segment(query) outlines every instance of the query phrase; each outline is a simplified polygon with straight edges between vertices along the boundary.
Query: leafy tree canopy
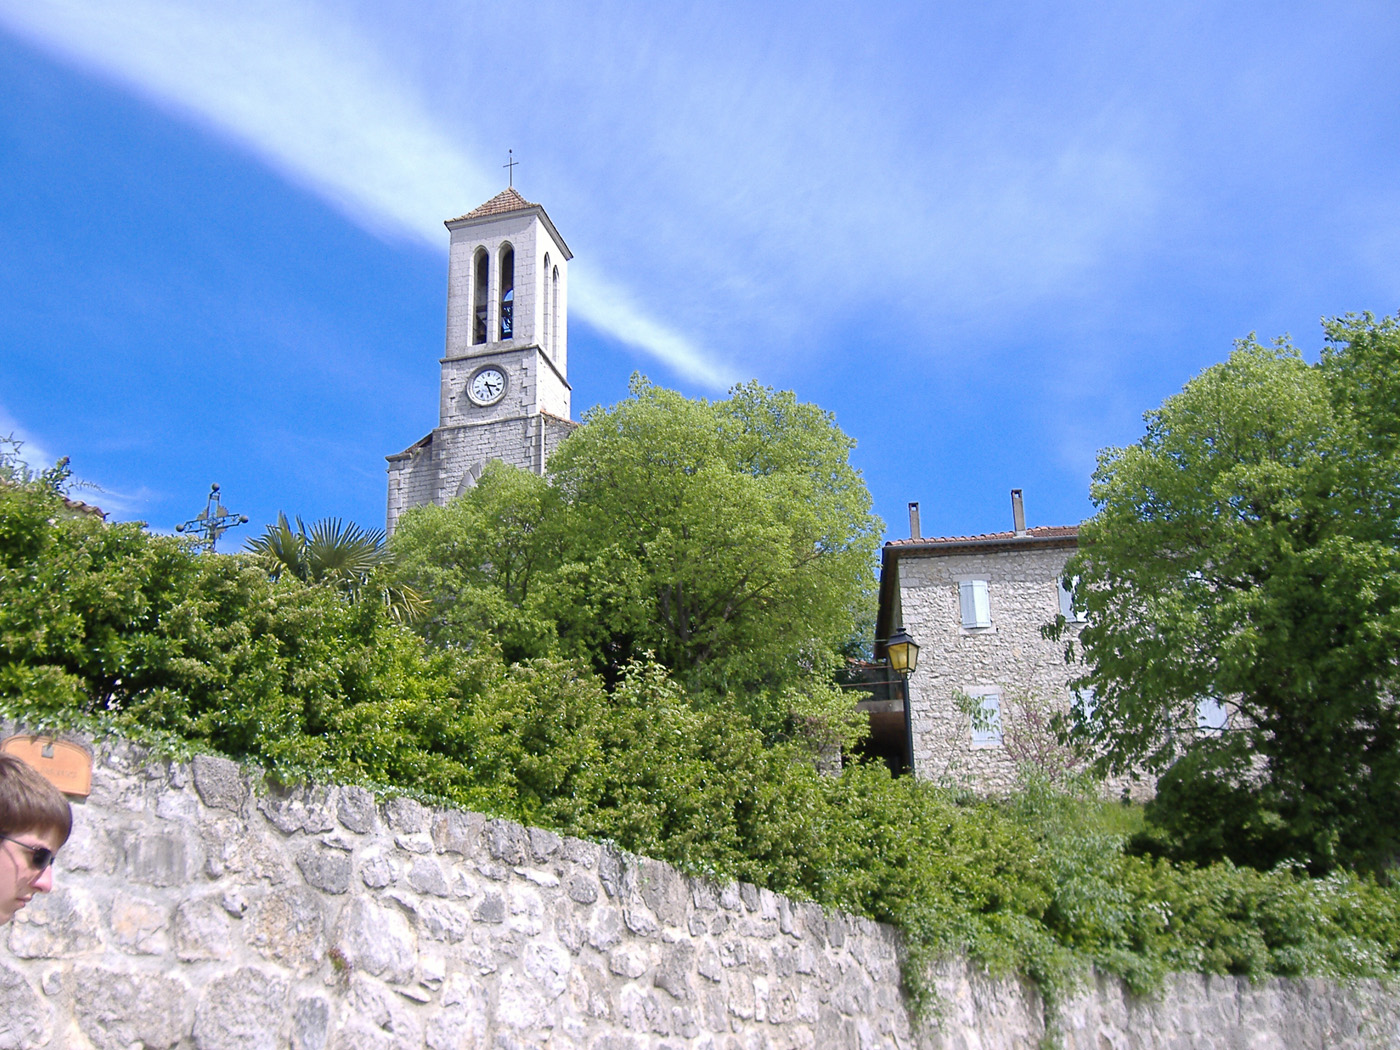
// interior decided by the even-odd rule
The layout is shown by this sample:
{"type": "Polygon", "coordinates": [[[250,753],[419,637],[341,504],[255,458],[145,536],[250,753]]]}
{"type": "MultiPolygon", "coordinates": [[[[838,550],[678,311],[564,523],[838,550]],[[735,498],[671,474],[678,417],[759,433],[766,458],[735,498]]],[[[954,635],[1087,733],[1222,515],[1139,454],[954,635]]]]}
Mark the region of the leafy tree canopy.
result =
{"type": "Polygon", "coordinates": [[[473,490],[446,508],[423,507],[406,514],[392,542],[412,580],[437,606],[429,631],[439,640],[469,645],[489,637],[516,659],[555,652],[585,658],[613,684],[635,660],[653,657],[691,690],[753,700],[760,721],[798,706],[828,674],[835,655],[868,621],[874,586],[874,555],[880,530],[865,484],[848,460],[853,443],[824,411],[756,384],[739,385],[724,401],[689,399],[636,377],[630,398],[611,408],[594,410],[551,458],[547,481],[496,465],[473,490]]]}
{"type": "Polygon", "coordinates": [[[1364,314],[1327,322],[1328,350],[1311,365],[1285,339],[1264,347],[1250,338],[1147,416],[1147,432],[1135,445],[1102,452],[1091,490],[1097,513],[1082,527],[1080,550],[1067,569],[1089,621],[1077,640],[1086,670],[1078,685],[1095,699],[1076,711],[1075,733],[1101,755],[1101,766],[1121,771],[1137,763],[1166,773],[1149,815],[1185,853],[1269,865],[1286,858],[1302,859],[1320,871],[1341,864],[1384,869],[1400,855],[1400,709],[1396,694],[1400,620],[1400,327],[1364,314]],[[1215,700],[1232,716],[1223,732],[1198,729],[1198,703],[1215,700]]]}

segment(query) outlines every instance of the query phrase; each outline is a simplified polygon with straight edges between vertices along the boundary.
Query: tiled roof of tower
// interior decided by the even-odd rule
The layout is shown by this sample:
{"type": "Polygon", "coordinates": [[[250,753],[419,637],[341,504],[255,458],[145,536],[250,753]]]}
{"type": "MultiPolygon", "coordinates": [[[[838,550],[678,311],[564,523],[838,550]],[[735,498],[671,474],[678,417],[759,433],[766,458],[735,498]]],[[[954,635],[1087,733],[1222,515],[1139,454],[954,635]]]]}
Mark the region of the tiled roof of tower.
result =
{"type": "Polygon", "coordinates": [[[453,222],[484,218],[538,206],[524,199],[514,188],[508,188],[483,204],[463,215],[448,221],[453,222]]]}
{"type": "Polygon", "coordinates": [[[1026,533],[1019,536],[1012,531],[957,537],[943,537],[905,538],[886,541],[886,547],[956,545],[973,543],[978,544],[1001,542],[1012,542],[1029,539],[1034,540],[1077,539],[1079,530],[1077,524],[1066,526],[1043,526],[1029,528],[1026,533]]]}

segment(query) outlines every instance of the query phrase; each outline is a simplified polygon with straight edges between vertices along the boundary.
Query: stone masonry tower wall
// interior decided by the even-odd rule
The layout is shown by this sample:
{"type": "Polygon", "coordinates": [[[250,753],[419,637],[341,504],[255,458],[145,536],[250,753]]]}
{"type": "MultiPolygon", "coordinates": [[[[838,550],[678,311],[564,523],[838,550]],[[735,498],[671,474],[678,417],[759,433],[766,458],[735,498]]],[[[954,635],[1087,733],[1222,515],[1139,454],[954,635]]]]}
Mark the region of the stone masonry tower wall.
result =
{"type": "Polygon", "coordinates": [[[438,427],[404,451],[388,457],[387,530],[392,533],[400,516],[409,508],[426,504],[442,505],[474,486],[488,463],[496,460],[543,475],[549,456],[571,429],[571,390],[567,377],[567,311],[569,250],[543,208],[508,189],[476,209],[445,224],[450,233],[445,351],[441,361],[438,427]]]}

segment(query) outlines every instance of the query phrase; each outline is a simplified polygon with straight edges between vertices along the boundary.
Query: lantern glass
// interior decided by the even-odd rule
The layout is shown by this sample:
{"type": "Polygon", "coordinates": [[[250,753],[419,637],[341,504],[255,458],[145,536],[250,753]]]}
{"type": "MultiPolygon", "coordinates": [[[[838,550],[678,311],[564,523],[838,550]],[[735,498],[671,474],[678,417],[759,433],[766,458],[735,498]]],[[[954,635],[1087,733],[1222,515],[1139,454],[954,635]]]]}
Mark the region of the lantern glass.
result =
{"type": "Polygon", "coordinates": [[[919,647],[901,626],[886,642],[886,653],[892,669],[901,674],[911,674],[916,670],[919,647]]]}

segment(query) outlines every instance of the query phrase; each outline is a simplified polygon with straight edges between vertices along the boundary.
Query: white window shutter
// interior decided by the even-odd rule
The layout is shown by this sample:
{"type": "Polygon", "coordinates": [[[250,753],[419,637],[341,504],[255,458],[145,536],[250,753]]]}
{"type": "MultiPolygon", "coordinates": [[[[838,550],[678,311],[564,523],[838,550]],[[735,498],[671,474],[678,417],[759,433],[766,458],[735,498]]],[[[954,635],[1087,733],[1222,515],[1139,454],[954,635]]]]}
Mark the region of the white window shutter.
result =
{"type": "Polygon", "coordinates": [[[977,626],[976,605],[974,581],[962,581],[959,586],[960,594],[961,620],[963,628],[973,628],[977,626]]]}
{"type": "Polygon", "coordinates": [[[989,605],[988,584],[986,580],[968,580],[959,583],[961,618],[962,626],[968,629],[989,627],[991,623],[989,605]]]}
{"type": "Polygon", "coordinates": [[[1060,577],[1057,581],[1058,587],[1060,613],[1068,622],[1074,622],[1077,618],[1073,605],[1073,596],[1070,581],[1060,577]]]}
{"type": "Polygon", "coordinates": [[[1000,696],[996,694],[989,694],[979,697],[980,716],[977,720],[981,725],[974,723],[972,731],[972,743],[976,746],[994,746],[1001,745],[1003,741],[1000,713],[1000,696]]]}

